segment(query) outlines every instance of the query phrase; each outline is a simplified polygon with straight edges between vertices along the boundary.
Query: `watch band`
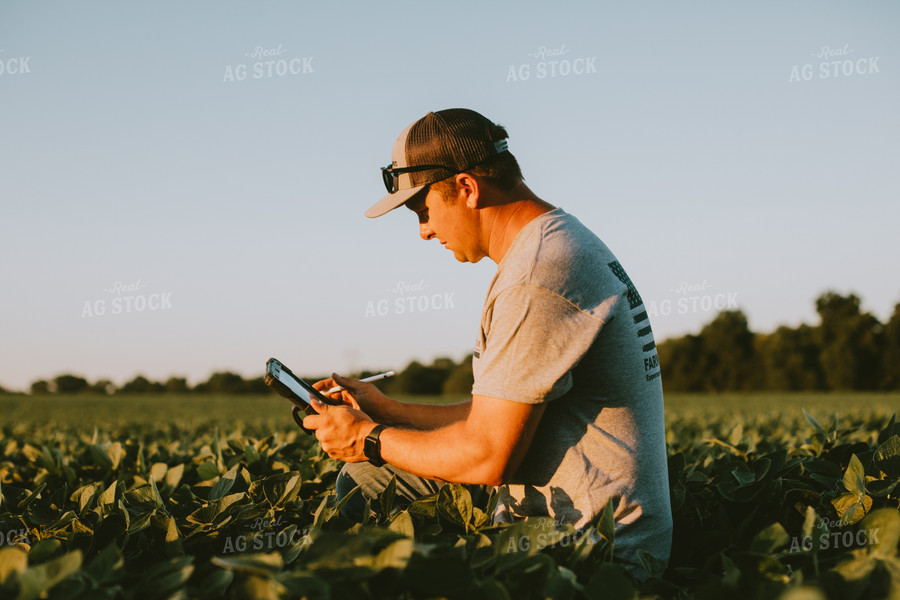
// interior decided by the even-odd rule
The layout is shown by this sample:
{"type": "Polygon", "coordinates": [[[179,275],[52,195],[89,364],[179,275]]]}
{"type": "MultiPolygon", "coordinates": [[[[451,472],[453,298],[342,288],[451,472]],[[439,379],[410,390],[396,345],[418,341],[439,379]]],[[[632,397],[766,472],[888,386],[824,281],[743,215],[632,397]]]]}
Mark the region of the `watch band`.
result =
{"type": "Polygon", "coordinates": [[[380,424],[373,428],[364,440],[364,453],[372,465],[380,467],[386,463],[381,457],[380,434],[386,427],[380,424]]]}

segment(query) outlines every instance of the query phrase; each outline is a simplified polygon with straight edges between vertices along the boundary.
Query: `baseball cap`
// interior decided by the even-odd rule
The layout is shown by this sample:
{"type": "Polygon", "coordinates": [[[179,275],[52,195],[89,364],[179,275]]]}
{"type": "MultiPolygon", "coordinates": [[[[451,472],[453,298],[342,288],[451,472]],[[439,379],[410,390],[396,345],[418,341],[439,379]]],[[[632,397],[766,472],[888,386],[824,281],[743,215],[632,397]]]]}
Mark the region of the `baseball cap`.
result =
{"type": "Polygon", "coordinates": [[[368,209],[364,214],[371,218],[378,217],[404,204],[427,186],[469,169],[495,155],[508,150],[506,139],[493,140],[491,134],[496,126],[482,115],[470,109],[455,108],[429,113],[404,129],[395,142],[392,151],[392,164],[382,169],[383,180],[389,193],[368,209]]]}

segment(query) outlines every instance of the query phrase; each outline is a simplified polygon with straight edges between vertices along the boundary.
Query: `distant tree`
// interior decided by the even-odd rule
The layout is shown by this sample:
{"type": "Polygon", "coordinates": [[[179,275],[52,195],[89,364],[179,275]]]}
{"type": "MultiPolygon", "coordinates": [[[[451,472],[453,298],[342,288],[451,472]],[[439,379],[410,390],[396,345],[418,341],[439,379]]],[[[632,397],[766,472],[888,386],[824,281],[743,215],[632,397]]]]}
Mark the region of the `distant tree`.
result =
{"type": "Polygon", "coordinates": [[[802,324],[796,329],[781,325],[774,333],[764,336],[758,336],[757,353],[760,358],[765,382],[764,389],[784,391],[822,390],[826,387],[824,374],[820,360],[821,350],[816,330],[808,325],[802,324]]]}
{"type": "Polygon", "coordinates": [[[448,357],[437,357],[432,363],[431,367],[437,369],[441,369],[449,371],[452,371],[457,365],[453,359],[448,357]]]}
{"type": "Polygon", "coordinates": [[[152,382],[142,375],[138,375],[131,381],[123,385],[120,391],[125,394],[158,394],[165,391],[165,387],[160,383],[156,382],[152,382]]]}
{"type": "Polygon", "coordinates": [[[451,370],[443,384],[442,393],[446,395],[452,395],[471,394],[474,382],[474,378],[472,364],[472,355],[470,354],[451,370]]]}
{"type": "Polygon", "coordinates": [[[704,363],[703,342],[699,336],[690,334],[677,338],[668,339],[658,344],[657,349],[664,390],[669,391],[700,392],[706,389],[706,372],[704,363]]]}
{"type": "Polygon", "coordinates": [[[212,374],[206,383],[206,389],[208,393],[221,394],[226,395],[247,393],[247,385],[241,375],[231,372],[217,372],[212,374]]]}
{"type": "Polygon", "coordinates": [[[8,391],[7,391],[1,384],[0,387],[0,395],[7,394],[12,393],[8,391]]]}
{"type": "Polygon", "coordinates": [[[110,380],[106,379],[101,379],[92,384],[89,389],[92,393],[106,395],[110,395],[115,393],[117,388],[110,380]]]}
{"type": "Polygon", "coordinates": [[[752,388],[758,369],[756,362],[754,343],[754,335],[749,329],[746,316],[741,310],[720,312],[714,319],[701,330],[700,335],[702,340],[700,366],[705,370],[705,386],[708,391],[747,390],[752,388]]]}
{"type": "Polygon", "coordinates": [[[33,382],[30,386],[30,393],[33,395],[45,395],[51,393],[50,387],[50,383],[45,380],[38,380],[33,382]]]}
{"type": "Polygon", "coordinates": [[[179,394],[188,393],[190,390],[185,377],[173,377],[175,376],[169,377],[164,385],[166,393],[175,393],[179,394]]]}
{"type": "Polygon", "coordinates": [[[860,312],[860,298],[854,294],[843,296],[834,292],[826,292],[816,300],[816,308],[821,320],[818,330],[822,349],[821,361],[828,387],[834,390],[873,390],[880,388],[884,343],[884,327],[872,314],[860,312]]]}
{"type": "Polygon", "coordinates": [[[882,365],[882,383],[881,388],[887,390],[900,390],[900,302],[895,306],[891,316],[884,329],[884,349],[882,365]]]}
{"type": "Polygon", "coordinates": [[[246,393],[253,394],[267,394],[271,393],[269,386],[265,385],[264,377],[261,376],[253,379],[246,380],[245,385],[246,393]]]}
{"type": "Polygon", "coordinates": [[[443,384],[451,372],[445,360],[441,359],[438,366],[425,366],[417,361],[413,361],[397,376],[390,389],[392,393],[419,395],[440,395],[443,390],[443,384]]]}
{"type": "Polygon", "coordinates": [[[65,374],[55,377],[53,380],[56,388],[56,392],[60,394],[74,394],[81,393],[88,390],[89,386],[87,380],[82,377],[69,374],[65,374]]]}

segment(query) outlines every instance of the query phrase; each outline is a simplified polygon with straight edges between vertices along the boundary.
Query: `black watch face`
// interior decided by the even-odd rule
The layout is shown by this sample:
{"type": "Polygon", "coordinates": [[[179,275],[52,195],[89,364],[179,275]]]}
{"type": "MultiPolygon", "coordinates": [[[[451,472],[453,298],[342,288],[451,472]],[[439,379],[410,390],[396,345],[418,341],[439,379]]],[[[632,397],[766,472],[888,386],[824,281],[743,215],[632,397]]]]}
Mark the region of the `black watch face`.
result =
{"type": "Polygon", "coordinates": [[[384,463],[380,455],[380,441],[378,436],[382,428],[376,427],[366,438],[364,442],[364,453],[371,463],[376,466],[379,466],[384,463]]]}

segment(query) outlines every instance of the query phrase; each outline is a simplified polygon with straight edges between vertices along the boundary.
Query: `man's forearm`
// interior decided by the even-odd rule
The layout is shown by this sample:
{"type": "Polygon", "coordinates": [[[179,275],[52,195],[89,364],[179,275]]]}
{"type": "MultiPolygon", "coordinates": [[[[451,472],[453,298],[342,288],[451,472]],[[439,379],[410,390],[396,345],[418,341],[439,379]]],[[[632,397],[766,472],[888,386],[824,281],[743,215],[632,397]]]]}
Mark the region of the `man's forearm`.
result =
{"type": "Polygon", "coordinates": [[[378,415],[373,417],[379,422],[386,425],[416,430],[432,430],[465,420],[468,416],[471,408],[471,400],[460,403],[445,405],[422,404],[393,401],[378,415]]]}
{"type": "Polygon", "coordinates": [[[465,422],[457,422],[447,426],[425,431],[390,427],[381,433],[381,453],[383,459],[398,468],[423,477],[456,483],[498,485],[502,483],[502,468],[498,468],[498,462],[487,446],[478,443],[467,436],[465,422]]]}

